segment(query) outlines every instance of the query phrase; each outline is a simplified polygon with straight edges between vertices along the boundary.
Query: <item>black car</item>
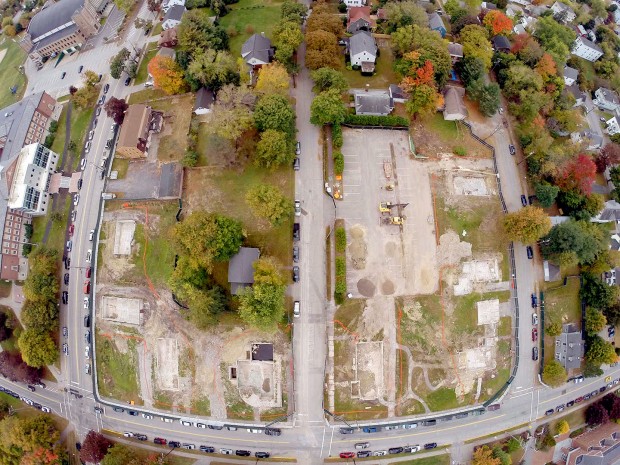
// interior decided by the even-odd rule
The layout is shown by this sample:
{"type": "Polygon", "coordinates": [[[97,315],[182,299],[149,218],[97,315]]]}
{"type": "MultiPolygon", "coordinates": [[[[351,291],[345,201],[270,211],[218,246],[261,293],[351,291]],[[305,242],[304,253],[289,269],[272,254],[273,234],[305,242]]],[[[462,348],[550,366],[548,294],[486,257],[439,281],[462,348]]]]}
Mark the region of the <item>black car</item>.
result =
{"type": "Polygon", "coordinates": [[[266,452],[256,452],[255,455],[256,458],[269,458],[270,456],[270,454],[266,452]]]}
{"type": "Polygon", "coordinates": [[[128,86],[131,81],[131,78],[129,77],[127,77],[124,82],[124,85],[127,86],[128,86]]]}
{"type": "Polygon", "coordinates": [[[537,347],[533,347],[532,350],[532,359],[533,361],[537,361],[538,359],[538,349],[537,347]]]}
{"type": "Polygon", "coordinates": [[[515,155],[516,154],[516,150],[514,146],[515,145],[510,144],[509,146],[509,150],[511,155],[515,155]]]}
{"type": "Polygon", "coordinates": [[[104,412],[104,410],[100,407],[95,406],[94,409],[95,412],[101,414],[105,413],[104,412]]]}
{"type": "Polygon", "coordinates": [[[142,434],[137,434],[135,435],[136,439],[137,439],[141,441],[145,441],[149,438],[146,435],[142,434]]]}
{"type": "Polygon", "coordinates": [[[66,72],[63,72],[61,75],[61,79],[64,79],[66,75],[66,72]]]}
{"type": "Polygon", "coordinates": [[[78,181],[77,186],[78,190],[81,190],[83,184],[83,180],[80,178],[78,181]]]}
{"type": "Polygon", "coordinates": [[[65,273],[64,276],[64,284],[67,285],[69,284],[69,273],[65,273]]]}
{"type": "Polygon", "coordinates": [[[526,249],[526,251],[528,259],[533,259],[533,250],[531,246],[527,246],[526,249]]]}
{"type": "Polygon", "coordinates": [[[207,453],[215,453],[215,449],[212,447],[201,445],[199,448],[200,451],[207,453]]]}
{"type": "Polygon", "coordinates": [[[206,426],[210,429],[217,430],[222,430],[223,428],[223,426],[219,425],[208,425],[206,426]]]}
{"type": "Polygon", "coordinates": [[[294,282],[298,282],[300,278],[299,277],[299,268],[298,266],[294,266],[293,269],[293,280],[294,282]]]}
{"type": "Polygon", "coordinates": [[[62,302],[63,304],[67,304],[68,302],[68,293],[67,291],[63,291],[62,294],[62,302]]]}
{"type": "Polygon", "coordinates": [[[532,308],[537,308],[537,298],[536,294],[532,293],[531,296],[531,304],[532,308]]]}
{"type": "Polygon", "coordinates": [[[554,413],[554,409],[547,409],[549,410],[545,411],[545,416],[546,416],[550,415],[554,413]]]}
{"type": "Polygon", "coordinates": [[[403,453],[404,450],[403,447],[396,447],[392,448],[389,448],[388,450],[389,454],[398,454],[403,453]]]}
{"type": "Polygon", "coordinates": [[[363,458],[370,457],[372,453],[371,451],[358,451],[357,453],[357,457],[359,458],[363,458]]]}
{"type": "Polygon", "coordinates": [[[282,434],[281,429],[275,428],[266,428],[264,431],[266,435],[273,436],[279,436],[282,434]]]}
{"type": "Polygon", "coordinates": [[[113,410],[116,412],[122,412],[120,413],[124,412],[124,409],[121,407],[113,407],[113,410]]]}
{"type": "Polygon", "coordinates": [[[68,270],[69,270],[71,261],[70,258],[66,258],[65,263],[65,269],[68,270]]]}
{"type": "Polygon", "coordinates": [[[127,413],[131,416],[138,416],[138,412],[136,411],[128,410],[127,413]]]}
{"type": "Polygon", "coordinates": [[[431,443],[428,443],[424,445],[424,449],[433,449],[437,447],[437,443],[435,442],[431,443]]]}
{"type": "Polygon", "coordinates": [[[300,239],[300,224],[298,223],[294,223],[293,228],[293,240],[295,241],[299,241],[300,239]]]}
{"type": "Polygon", "coordinates": [[[110,84],[106,84],[103,88],[103,93],[106,94],[107,94],[108,91],[110,86],[108,85],[110,84]]]}
{"type": "Polygon", "coordinates": [[[354,429],[352,428],[347,428],[343,427],[339,430],[341,434],[352,434],[354,433],[354,429]]]}
{"type": "Polygon", "coordinates": [[[81,443],[80,442],[76,442],[75,445],[77,450],[80,451],[82,446],[81,447],[81,443]]]}
{"type": "Polygon", "coordinates": [[[173,448],[177,448],[181,446],[181,443],[177,441],[169,441],[168,444],[168,446],[173,448]]]}
{"type": "Polygon", "coordinates": [[[300,169],[300,161],[299,157],[295,157],[293,164],[293,167],[295,171],[299,171],[300,169]]]}
{"type": "Polygon", "coordinates": [[[429,419],[431,420],[426,420],[422,422],[422,425],[425,426],[435,426],[437,422],[435,419],[429,419]]]}
{"type": "Polygon", "coordinates": [[[294,263],[298,263],[299,261],[299,248],[298,246],[294,246],[293,249],[293,261],[294,263]]]}
{"type": "Polygon", "coordinates": [[[525,195],[521,195],[521,202],[523,207],[527,206],[528,202],[527,203],[527,199],[525,195]]]}
{"type": "Polygon", "coordinates": [[[90,330],[89,330],[85,332],[85,341],[88,345],[90,343],[91,335],[91,334],[90,330]]]}
{"type": "Polygon", "coordinates": [[[566,407],[568,408],[572,407],[575,403],[576,402],[572,400],[568,402],[567,401],[566,407]]]}
{"type": "Polygon", "coordinates": [[[251,452],[246,450],[236,450],[235,453],[235,455],[240,456],[247,457],[251,455],[251,452]]]}
{"type": "Polygon", "coordinates": [[[81,73],[84,67],[85,66],[81,65],[78,70],[78,73],[81,73]]]}
{"type": "Polygon", "coordinates": [[[90,326],[90,315],[89,317],[88,315],[84,317],[84,327],[89,328],[90,326]]]}
{"type": "Polygon", "coordinates": [[[35,386],[31,385],[27,385],[27,389],[31,391],[31,392],[35,392],[36,390],[35,386]]]}

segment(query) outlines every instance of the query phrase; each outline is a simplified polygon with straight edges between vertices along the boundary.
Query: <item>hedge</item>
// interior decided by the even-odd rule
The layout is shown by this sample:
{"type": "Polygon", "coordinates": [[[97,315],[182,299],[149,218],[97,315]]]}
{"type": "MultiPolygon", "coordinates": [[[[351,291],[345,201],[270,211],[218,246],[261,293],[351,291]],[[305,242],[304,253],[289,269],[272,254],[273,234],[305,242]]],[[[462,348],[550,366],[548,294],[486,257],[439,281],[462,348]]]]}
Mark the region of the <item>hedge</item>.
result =
{"type": "Polygon", "coordinates": [[[344,124],[367,126],[377,126],[396,127],[400,126],[405,127],[409,127],[409,120],[406,118],[398,116],[392,116],[390,115],[386,116],[356,115],[351,114],[346,116],[344,124]]]}
{"type": "Polygon", "coordinates": [[[332,144],[334,148],[341,148],[343,144],[343,140],[342,129],[340,125],[336,124],[332,126],[332,144]]]}
{"type": "Polygon", "coordinates": [[[344,227],[338,227],[335,232],[336,234],[336,251],[339,253],[345,253],[346,251],[346,245],[347,241],[346,236],[346,232],[344,227]]]}
{"type": "Polygon", "coordinates": [[[344,170],[344,158],[343,154],[339,151],[335,151],[333,154],[334,166],[334,173],[341,176],[344,170]]]}

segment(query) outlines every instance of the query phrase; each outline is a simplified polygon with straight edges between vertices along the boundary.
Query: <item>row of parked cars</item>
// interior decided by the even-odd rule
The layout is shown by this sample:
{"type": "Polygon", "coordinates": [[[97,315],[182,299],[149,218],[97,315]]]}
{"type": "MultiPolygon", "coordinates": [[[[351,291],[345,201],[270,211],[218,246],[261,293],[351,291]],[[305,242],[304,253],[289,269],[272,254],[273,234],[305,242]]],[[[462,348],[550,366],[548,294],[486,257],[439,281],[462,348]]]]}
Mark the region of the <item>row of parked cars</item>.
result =
{"type": "MultiPolygon", "coordinates": [[[[51,412],[50,408],[42,405],[32,400],[22,396],[11,390],[0,386],[0,392],[6,393],[8,395],[17,399],[19,399],[28,405],[29,405],[42,411],[47,413],[51,412]]],[[[34,389],[34,385],[31,390],[29,384],[29,388],[32,392],[34,389]]]]}
{"type": "MultiPolygon", "coordinates": [[[[159,437],[155,437],[153,441],[155,444],[162,445],[167,445],[172,448],[181,448],[189,450],[196,450],[195,444],[189,443],[182,443],[178,441],[169,441],[164,438],[159,437]]],[[[220,448],[217,452],[224,455],[233,455],[245,457],[250,457],[252,454],[249,450],[236,450],[225,448],[220,448]]],[[[216,449],[210,446],[200,445],[197,450],[207,453],[216,453],[216,449]]],[[[255,458],[270,458],[270,453],[262,451],[258,451],[254,453],[255,458]]],[[[145,440],[148,438],[144,435],[137,435],[134,433],[124,433],[124,437],[135,437],[140,440],[145,440]]]]}
{"type": "MultiPolygon", "coordinates": [[[[386,450],[371,451],[367,450],[359,450],[357,453],[348,451],[339,453],[340,458],[364,458],[374,456],[379,456],[394,455],[404,453],[414,453],[421,450],[421,445],[415,445],[411,446],[402,446],[390,448],[386,450]]],[[[356,449],[366,449],[370,446],[368,442],[354,444],[356,449]]],[[[423,446],[424,449],[429,450],[437,447],[437,443],[428,443],[423,446]]]]}
{"type": "MultiPolygon", "coordinates": [[[[555,409],[550,409],[545,412],[546,416],[556,413],[562,412],[565,408],[569,408],[576,404],[589,400],[594,397],[619,384],[620,384],[620,377],[612,381],[610,376],[604,380],[609,383],[603,386],[599,390],[595,390],[590,393],[586,394],[568,402],[565,404],[561,404],[555,407],[555,409]]],[[[579,376],[572,379],[574,383],[579,383],[583,381],[583,376],[579,376]]]]}

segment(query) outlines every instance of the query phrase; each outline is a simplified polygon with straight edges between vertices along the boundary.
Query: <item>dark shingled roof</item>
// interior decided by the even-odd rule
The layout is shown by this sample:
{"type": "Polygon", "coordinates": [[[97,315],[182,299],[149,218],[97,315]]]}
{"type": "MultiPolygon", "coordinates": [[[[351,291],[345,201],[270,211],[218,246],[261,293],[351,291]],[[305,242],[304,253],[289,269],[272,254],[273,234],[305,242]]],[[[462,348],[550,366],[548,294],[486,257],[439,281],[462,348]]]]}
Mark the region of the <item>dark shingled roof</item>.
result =
{"type": "Polygon", "coordinates": [[[180,21],[182,17],[186,10],[184,5],[174,5],[169,9],[164,18],[164,22],[170,19],[180,21]]]}
{"type": "Polygon", "coordinates": [[[27,31],[33,40],[40,36],[45,34],[71,21],[73,14],[83,6],[85,0],[63,0],[54,3],[38,12],[31,20],[28,26],[27,31]]]}
{"type": "Polygon", "coordinates": [[[253,263],[260,257],[260,252],[258,248],[250,248],[242,247],[237,254],[230,259],[228,271],[228,280],[231,285],[231,293],[236,294],[246,286],[254,283],[254,274],[253,263]]]}
{"type": "Polygon", "coordinates": [[[509,40],[504,36],[500,35],[496,35],[498,36],[493,37],[491,41],[495,49],[510,49],[511,45],[509,40]]]}
{"type": "Polygon", "coordinates": [[[248,62],[253,58],[264,63],[269,63],[271,57],[273,53],[272,47],[270,39],[261,34],[253,34],[242,46],[241,56],[248,62]]]}
{"type": "Polygon", "coordinates": [[[203,88],[199,89],[196,94],[196,98],[194,107],[194,111],[200,108],[210,108],[214,101],[214,95],[212,89],[203,88]]]}

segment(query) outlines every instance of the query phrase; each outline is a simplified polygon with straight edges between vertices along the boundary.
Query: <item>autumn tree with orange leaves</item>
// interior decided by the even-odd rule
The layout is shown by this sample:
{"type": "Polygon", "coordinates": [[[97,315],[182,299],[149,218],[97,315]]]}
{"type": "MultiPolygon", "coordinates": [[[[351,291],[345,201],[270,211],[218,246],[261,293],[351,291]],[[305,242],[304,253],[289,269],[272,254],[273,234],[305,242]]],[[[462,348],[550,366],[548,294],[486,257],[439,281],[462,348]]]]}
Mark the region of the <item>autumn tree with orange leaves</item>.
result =
{"type": "Polygon", "coordinates": [[[483,23],[490,31],[491,35],[506,34],[511,34],[513,26],[513,21],[509,18],[503,13],[499,10],[491,10],[486,14],[484,18],[483,23]]]}
{"type": "Polygon", "coordinates": [[[401,86],[406,92],[410,94],[410,98],[406,103],[406,110],[415,117],[416,115],[431,112],[443,104],[443,97],[437,90],[437,86],[434,77],[434,70],[433,63],[429,60],[420,60],[420,52],[415,51],[404,54],[403,59],[410,62],[408,74],[402,79],[401,86]]]}
{"type": "Polygon", "coordinates": [[[160,89],[169,94],[176,94],[184,92],[186,89],[186,84],[183,78],[183,72],[181,68],[172,58],[164,56],[156,55],[149,63],[147,67],[149,73],[153,78],[155,87],[160,89]]]}

